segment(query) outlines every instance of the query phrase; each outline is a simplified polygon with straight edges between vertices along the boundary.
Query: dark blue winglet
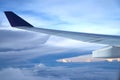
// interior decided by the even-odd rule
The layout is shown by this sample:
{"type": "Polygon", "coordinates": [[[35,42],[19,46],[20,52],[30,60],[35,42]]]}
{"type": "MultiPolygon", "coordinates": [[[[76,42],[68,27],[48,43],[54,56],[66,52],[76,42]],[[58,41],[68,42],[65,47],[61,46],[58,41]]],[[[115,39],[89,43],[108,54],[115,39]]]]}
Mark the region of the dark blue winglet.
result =
{"type": "Polygon", "coordinates": [[[6,11],[4,12],[9,22],[12,27],[21,27],[23,26],[26,27],[24,26],[29,27],[33,27],[33,26],[24,20],[20,17],[18,16],[14,13],[10,11],[6,11]]]}

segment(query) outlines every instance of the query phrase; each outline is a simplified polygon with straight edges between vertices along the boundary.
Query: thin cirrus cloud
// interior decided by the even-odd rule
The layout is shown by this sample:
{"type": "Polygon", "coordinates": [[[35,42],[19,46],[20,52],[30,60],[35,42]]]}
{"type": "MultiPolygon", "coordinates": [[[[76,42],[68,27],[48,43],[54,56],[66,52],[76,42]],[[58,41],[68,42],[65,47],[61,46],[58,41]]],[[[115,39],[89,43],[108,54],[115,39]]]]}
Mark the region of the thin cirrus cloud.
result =
{"type": "Polygon", "coordinates": [[[29,3],[25,6],[27,6],[26,10],[34,11],[34,12],[38,13],[43,12],[52,16],[57,16],[55,17],[60,19],[60,20],[65,22],[69,24],[67,25],[52,25],[51,29],[52,28],[56,28],[57,26],[57,29],[63,29],[74,30],[75,28],[77,29],[76,31],[96,32],[101,33],[105,33],[110,34],[112,30],[113,32],[113,34],[118,32],[117,29],[119,28],[118,23],[119,25],[119,8],[118,1],[116,0],[104,1],[103,0],[99,1],[87,0],[89,1],[83,1],[79,0],[75,1],[64,1],[60,0],[62,1],[52,1],[54,2],[48,1],[49,2],[41,1],[32,2],[36,4],[36,6],[32,6],[32,3],[29,3]],[[109,31],[101,29],[104,27],[105,29],[109,28],[109,31]],[[99,29],[102,32],[97,31],[95,31],[99,29]],[[39,11],[37,8],[38,6],[40,9],[39,11]],[[89,29],[91,30],[88,30],[89,29]]]}
{"type": "MultiPolygon", "coordinates": [[[[37,0],[36,1],[30,0],[28,3],[27,1],[23,2],[21,1],[20,3],[23,4],[23,8],[22,6],[16,9],[14,6],[19,4],[19,2],[19,1],[10,2],[7,6],[6,4],[7,7],[6,7],[3,5],[2,5],[3,7],[10,9],[8,10],[14,9],[18,14],[18,12],[23,15],[29,15],[28,17],[26,16],[25,18],[28,18],[29,21],[36,26],[39,26],[47,28],[61,29],[68,30],[88,32],[96,33],[109,34],[119,34],[118,27],[119,29],[119,17],[120,19],[119,12],[120,14],[119,7],[119,1],[117,0],[108,0],[110,1],[98,0],[96,1],[92,0],[82,1],[84,0],[71,1],[65,0],[67,1],[61,0],[54,1],[56,0],[49,1],[37,0]],[[10,5],[11,5],[11,9],[8,8],[9,6],[10,5]],[[33,19],[32,21],[32,17],[35,18],[34,21],[33,19]],[[106,29],[110,28],[109,29],[109,30],[106,29]],[[103,28],[104,26],[104,30],[103,28]]],[[[7,4],[7,1],[6,2],[7,4]]]]}

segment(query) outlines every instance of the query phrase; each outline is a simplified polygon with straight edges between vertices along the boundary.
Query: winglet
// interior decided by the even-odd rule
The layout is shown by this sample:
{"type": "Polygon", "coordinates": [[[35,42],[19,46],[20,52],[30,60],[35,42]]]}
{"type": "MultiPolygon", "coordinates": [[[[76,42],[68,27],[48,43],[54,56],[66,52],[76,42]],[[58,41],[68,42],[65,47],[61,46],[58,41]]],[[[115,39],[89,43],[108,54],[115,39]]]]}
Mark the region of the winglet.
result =
{"type": "Polygon", "coordinates": [[[9,22],[12,27],[24,27],[22,26],[27,27],[33,27],[33,26],[23,19],[11,11],[6,11],[4,12],[9,22]]]}

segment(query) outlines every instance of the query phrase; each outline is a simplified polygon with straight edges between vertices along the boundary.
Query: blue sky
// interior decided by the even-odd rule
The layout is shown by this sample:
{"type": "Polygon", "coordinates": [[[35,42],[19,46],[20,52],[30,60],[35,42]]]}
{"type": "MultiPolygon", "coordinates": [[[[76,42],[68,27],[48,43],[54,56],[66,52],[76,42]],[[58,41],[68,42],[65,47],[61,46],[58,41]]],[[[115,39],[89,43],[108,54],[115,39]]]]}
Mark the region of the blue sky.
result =
{"type": "MultiPolygon", "coordinates": [[[[85,0],[87,1],[79,0],[75,0],[77,1],[71,0],[72,1],[66,0],[67,1],[61,0],[51,0],[53,1],[46,0],[48,1],[40,0],[34,0],[36,1],[30,0],[21,1],[19,0],[14,0],[9,2],[5,0],[4,0],[0,2],[1,6],[1,11],[10,10],[14,11],[15,12],[23,17],[34,25],[38,27],[43,27],[47,28],[60,29],[76,31],[90,32],[93,33],[112,34],[119,34],[119,24],[120,18],[119,13],[120,15],[119,6],[119,1],[117,0],[110,0],[108,1],[100,0],[94,1],[96,0],[85,0]],[[16,7],[17,6],[19,7],[16,7]]],[[[3,20],[3,23],[7,23],[6,21],[4,22],[3,20]]]]}
{"type": "Polygon", "coordinates": [[[120,35],[119,25],[120,23],[120,1],[118,0],[22,0],[14,0],[10,1],[6,0],[1,0],[0,3],[0,79],[5,80],[40,80],[75,80],[80,79],[91,80],[95,79],[100,80],[115,80],[117,75],[118,63],[116,62],[110,63],[106,62],[84,63],[76,63],[64,64],[55,62],[55,59],[58,58],[68,57],[81,55],[90,53],[93,50],[98,49],[102,47],[104,47],[104,45],[96,44],[85,43],[80,41],[73,40],[59,37],[52,36],[44,34],[40,34],[32,32],[24,31],[16,29],[11,28],[3,12],[4,11],[13,11],[36,27],[39,27],[53,29],[64,30],[82,32],[94,33],[105,34],[120,35]],[[84,76],[74,75],[76,74],[74,73],[83,75],[84,76]],[[77,67],[73,67],[72,64],[77,65],[77,67]],[[19,67],[23,65],[23,68],[19,67]],[[108,77],[106,77],[102,75],[106,75],[108,77]],[[60,66],[55,66],[55,65],[59,65],[60,66]],[[110,76],[110,75],[114,75],[115,76],[110,76]],[[45,59],[46,61],[43,60],[45,59]],[[27,67],[29,66],[30,68],[27,67]]]}

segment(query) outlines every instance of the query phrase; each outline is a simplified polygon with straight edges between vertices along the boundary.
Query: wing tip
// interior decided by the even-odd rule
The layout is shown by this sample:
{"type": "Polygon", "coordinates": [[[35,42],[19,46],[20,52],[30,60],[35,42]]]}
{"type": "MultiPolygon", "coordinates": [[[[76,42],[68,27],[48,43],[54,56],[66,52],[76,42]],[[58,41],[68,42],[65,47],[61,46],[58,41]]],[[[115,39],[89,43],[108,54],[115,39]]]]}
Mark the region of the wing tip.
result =
{"type": "Polygon", "coordinates": [[[23,19],[14,13],[15,12],[9,11],[4,11],[5,14],[9,22],[12,27],[24,27],[22,26],[27,27],[33,27],[33,26],[23,19]]]}

